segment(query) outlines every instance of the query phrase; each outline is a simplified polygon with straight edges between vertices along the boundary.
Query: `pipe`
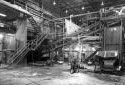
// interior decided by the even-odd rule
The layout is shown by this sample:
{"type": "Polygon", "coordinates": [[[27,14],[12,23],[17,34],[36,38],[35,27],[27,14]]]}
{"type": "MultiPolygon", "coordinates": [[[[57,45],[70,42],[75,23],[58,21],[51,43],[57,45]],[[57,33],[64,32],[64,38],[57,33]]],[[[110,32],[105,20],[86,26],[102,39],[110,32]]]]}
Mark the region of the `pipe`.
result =
{"type": "MultiPolygon", "coordinates": [[[[99,11],[95,11],[95,12],[86,13],[82,14],[73,15],[72,18],[80,16],[89,15],[90,14],[99,13],[99,11]]],[[[56,18],[58,19],[53,19],[53,21],[64,19],[70,18],[72,16],[66,16],[68,17],[56,18]]]]}

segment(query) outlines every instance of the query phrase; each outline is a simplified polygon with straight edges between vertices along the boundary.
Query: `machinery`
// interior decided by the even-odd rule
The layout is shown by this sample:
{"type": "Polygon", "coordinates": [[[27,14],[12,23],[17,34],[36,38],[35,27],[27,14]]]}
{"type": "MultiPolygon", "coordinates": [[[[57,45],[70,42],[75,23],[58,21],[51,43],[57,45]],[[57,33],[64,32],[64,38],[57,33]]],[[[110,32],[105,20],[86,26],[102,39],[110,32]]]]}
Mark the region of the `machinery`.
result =
{"type": "Polygon", "coordinates": [[[124,36],[125,31],[124,26],[125,26],[124,19],[124,14],[125,14],[123,10],[124,10],[124,7],[115,7],[112,9],[105,9],[105,12],[102,12],[101,20],[105,23],[102,37],[103,37],[102,48],[101,50],[103,51],[99,51],[92,57],[94,57],[95,71],[97,71],[97,67],[99,67],[100,70],[105,71],[116,72],[116,71],[118,72],[122,70],[123,66],[124,52],[125,51],[124,44],[125,46],[124,39],[125,39],[124,36]],[[121,11],[118,11],[119,10],[121,11]]]}
{"type": "Polygon", "coordinates": [[[120,61],[120,59],[121,61],[120,56],[118,51],[99,51],[94,55],[93,59],[93,63],[95,66],[95,71],[99,71],[97,70],[98,68],[96,67],[99,67],[99,70],[102,71],[109,71],[116,72],[121,71],[122,67],[122,65],[120,61]]]}

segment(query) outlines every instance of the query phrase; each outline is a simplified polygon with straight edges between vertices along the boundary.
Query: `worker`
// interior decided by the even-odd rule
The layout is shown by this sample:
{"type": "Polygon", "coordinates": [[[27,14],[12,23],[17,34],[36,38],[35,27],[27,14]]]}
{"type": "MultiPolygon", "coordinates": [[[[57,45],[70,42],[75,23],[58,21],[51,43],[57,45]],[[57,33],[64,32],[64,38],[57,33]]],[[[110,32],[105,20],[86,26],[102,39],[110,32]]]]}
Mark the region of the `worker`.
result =
{"type": "Polygon", "coordinates": [[[73,56],[71,60],[71,61],[70,73],[80,72],[79,71],[79,67],[80,65],[79,64],[78,57],[73,56]]]}

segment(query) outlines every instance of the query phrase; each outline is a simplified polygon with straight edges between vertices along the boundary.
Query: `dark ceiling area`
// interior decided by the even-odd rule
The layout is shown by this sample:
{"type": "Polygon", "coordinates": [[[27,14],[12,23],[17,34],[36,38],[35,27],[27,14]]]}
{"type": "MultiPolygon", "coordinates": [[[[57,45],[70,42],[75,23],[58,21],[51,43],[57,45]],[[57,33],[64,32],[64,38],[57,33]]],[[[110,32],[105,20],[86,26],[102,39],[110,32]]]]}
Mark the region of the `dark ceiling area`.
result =
{"type": "Polygon", "coordinates": [[[5,7],[7,6],[0,3],[0,11],[1,13],[7,15],[5,17],[1,16],[0,17],[1,20],[8,21],[14,20],[18,17],[19,13],[19,11],[15,10],[14,9],[9,7],[10,6],[5,7]]]}
{"type": "Polygon", "coordinates": [[[61,16],[61,17],[68,16],[72,14],[75,15],[75,14],[79,14],[88,12],[97,11],[102,7],[107,7],[123,4],[125,4],[125,0],[42,0],[43,2],[43,7],[48,10],[52,12],[53,13],[55,13],[61,16]],[[103,1],[104,5],[101,5],[103,1]]]}

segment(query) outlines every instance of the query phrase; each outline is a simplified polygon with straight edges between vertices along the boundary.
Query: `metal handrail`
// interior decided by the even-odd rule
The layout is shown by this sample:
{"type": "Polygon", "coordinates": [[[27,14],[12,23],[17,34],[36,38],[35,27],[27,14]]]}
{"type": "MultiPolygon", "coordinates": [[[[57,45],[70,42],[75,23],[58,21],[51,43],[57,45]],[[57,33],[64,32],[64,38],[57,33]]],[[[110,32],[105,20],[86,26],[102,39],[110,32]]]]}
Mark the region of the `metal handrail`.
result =
{"type": "MultiPolygon", "coordinates": [[[[15,65],[19,63],[24,57],[23,56],[21,57],[20,58],[15,64],[15,65]]],[[[25,50],[25,54],[22,54],[25,56],[28,52],[29,50],[30,52],[29,48],[26,52],[25,50]]]]}
{"type": "MultiPolygon", "coordinates": [[[[24,54],[25,52],[28,52],[24,50],[26,50],[31,47],[30,46],[32,47],[32,46],[35,46],[36,49],[38,47],[38,45],[40,45],[40,44],[44,40],[47,35],[43,35],[43,34],[41,34],[36,36],[36,39],[33,40],[32,41],[30,41],[28,43],[26,43],[26,46],[23,46],[23,47],[19,48],[14,53],[11,58],[9,59],[9,61],[12,61],[11,63],[13,63],[21,54],[24,54]],[[44,38],[44,39],[43,38],[44,38]],[[41,40],[42,39],[42,40],[41,40]],[[24,53],[23,52],[24,52],[24,53]]],[[[33,9],[31,7],[27,6],[30,10],[33,9]]],[[[18,3],[18,1],[16,1],[17,3],[16,4],[19,4],[20,6],[21,4],[18,3]]],[[[34,24],[38,27],[40,27],[37,25],[37,23],[34,24]]],[[[31,16],[31,18],[33,18],[34,21],[34,18],[31,16]]],[[[33,24],[31,23],[31,24],[33,24]]],[[[23,5],[22,5],[23,6],[23,5]]],[[[31,50],[31,49],[30,49],[31,50]]]]}
{"type": "Polygon", "coordinates": [[[37,44],[34,49],[36,49],[41,43],[47,36],[47,34],[43,35],[43,37],[41,39],[43,40],[39,40],[37,43],[37,44]]]}
{"type": "Polygon", "coordinates": [[[48,30],[46,34],[43,34],[37,36],[39,37],[38,40],[36,40],[36,46],[34,46],[33,50],[35,50],[40,44],[48,35],[48,31],[49,32],[48,30]]]}
{"type": "Polygon", "coordinates": [[[12,56],[9,60],[9,61],[12,60],[13,60],[13,62],[18,56],[17,55],[20,55],[24,50],[30,46],[31,41],[30,41],[25,45],[27,46],[24,46],[18,51],[13,55],[12,56]],[[16,58],[15,56],[16,56],[17,56],[16,58]]]}
{"type": "MultiPolygon", "coordinates": [[[[26,46],[23,47],[17,52],[13,55],[15,57],[10,58],[10,60],[8,61],[12,60],[11,63],[17,59],[24,51],[25,53],[25,50],[34,44],[36,45],[38,45],[38,41],[40,41],[41,40],[43,36],[42,35],[44,34],[38,35],[39,38],[37,39],[39,40],[35,39],[33,40],[28,42],[26,45],[26,46]],[[37,44],[35,44],[35,43],[36,43],[37,44]],[[18,56],[17,57],[17,55],[18,55],[18,56]]],[[[38,47],[39,46],[37,46],[37,47],[38,47]]],[[[36,47],[36,46],[35,46],[35,47],[36,47]]]]}
{"type": "MultiPolygon", "coordinates": [[[[22,49],[23,51],[23,49],[25,46],[22,47],[17,49],[14,53],[15,54],[19,53],[22,49]]],[[[27,42],[30,43],[32,41],[27,42]]]]}
{"type": "Polygon", "coordinates": [[[23,50],[21,50],[19,54],[17,55],[19,56],[13,55],[15,56],[17,56],[10,59],[12,59],[11,63],[15,61],[22,53],[23,52],[27,52],[25,51],[30,45],[29,43],[28,46],[24,47],[23,50]]]}

